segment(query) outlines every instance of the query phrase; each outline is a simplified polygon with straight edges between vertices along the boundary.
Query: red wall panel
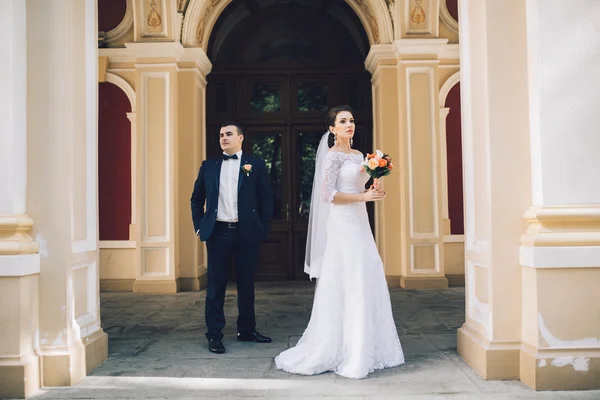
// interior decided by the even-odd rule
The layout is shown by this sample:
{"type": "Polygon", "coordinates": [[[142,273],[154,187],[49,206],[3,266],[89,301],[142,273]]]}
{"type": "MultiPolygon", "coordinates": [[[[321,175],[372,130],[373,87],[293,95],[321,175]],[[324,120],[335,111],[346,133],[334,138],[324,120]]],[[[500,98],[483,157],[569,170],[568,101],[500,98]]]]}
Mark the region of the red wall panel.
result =
{"type": "Polygon", "coordinates": [[[457,21],[458,21],[458,0],[446,0],[446,2],[447,8],[451,16],[457,21]]]}
{"type": "Polygon", "coordinates": [[[126,11],[126,0],[98,0],[98,31],[102,31],[107,32],[117,27],[124,18],[126,11]]]}
{"type": "Polygon", "coordinates": [[[131,219],[131,126],[126,114],[132,110],[128,97],[120,88],[110,83],[100,83],[99,90],[98,166],[99,174],[98,178],[99,186],[99,240],[129,240],[129,226],[131,219]]]}
{"type": "Polygon", "coordinates": [[[447,170],[448,174],[448,200],[449,216],[451,220],[451,234],[464,234],[463,190],[462,165],[462,148],[461,125],[460,88],[460,81],[450,91],[447,97],[445,107],[451,108],[447,117],[446,124],[447,160],[448,166],[447,170]]]}

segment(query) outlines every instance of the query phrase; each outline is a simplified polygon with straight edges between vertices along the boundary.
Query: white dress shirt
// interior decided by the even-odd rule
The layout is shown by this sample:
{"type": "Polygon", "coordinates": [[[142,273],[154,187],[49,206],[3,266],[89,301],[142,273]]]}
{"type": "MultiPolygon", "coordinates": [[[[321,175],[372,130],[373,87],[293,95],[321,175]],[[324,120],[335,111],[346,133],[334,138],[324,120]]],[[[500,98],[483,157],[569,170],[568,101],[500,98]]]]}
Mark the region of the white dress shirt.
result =
{"type": "Polygon", "coordinates": [[[238,222],[238,185],[241,162],[242,150],[234,154],[239,158],[235,159],[223,160],[221,167],[217,217],[217,221],[228,222],[238,222]]]}

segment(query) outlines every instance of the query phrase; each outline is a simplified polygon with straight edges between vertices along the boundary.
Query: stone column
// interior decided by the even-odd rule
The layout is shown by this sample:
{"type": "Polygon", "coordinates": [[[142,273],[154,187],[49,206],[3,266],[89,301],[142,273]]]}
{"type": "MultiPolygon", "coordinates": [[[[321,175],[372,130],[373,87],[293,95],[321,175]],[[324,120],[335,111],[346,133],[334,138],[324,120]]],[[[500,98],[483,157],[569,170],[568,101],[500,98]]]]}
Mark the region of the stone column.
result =
{"type": "Polygon", "coordinates": [[[376,240],[384,265],[388,284],[392,286],[399,286],[402,269],[406,255],[405,238],[405,233],[403,224],[402,191],[403,171],[401,167],[401,150],[400,137],[397,133],[400,129],[399,103],[397,61],[393,45],[389,44],[373,45],[365,63],[366,67],[372,74],[372,89],[374,117],[373,121],[374,135],[374,148],[384,151],[392,156],[395,169],[392,174],[384,179],[384,186],[388,194],[385,201],[375,203],[376,225],[376,240]]]}
{"type": "Polygon", "coordinates": [[[525,216],[529,228],[521,239],[520,257],[523,301],[521,308],[522,342],[520,349],[520,379],[535,389],[547,390],[600,389],[600,181],[597,174],[600,169],[600,121],[597,116],[600,105],[600,83],[598,76],[600,37],[597,28],[600,23],[600,3],[591,1],[568,3],[555,0],[533,0],[527,2],[526,19],[527,36],[531,155],[532,204],[525,216]]]}
{"type": "Polygon", "coordinates": [[[447,288],[448,284],[444,269],[444,260],[442,198],[442,177],[439,117],[439,62],[438,54],[448,40],[442,39],[401,39],[394,42],[398,58],[398,66],[400,102],[403,117],[399,132],[401,138],[402,148],[400,169],[405,177],[402,204],[406,211],[403,223],[406,229],[407,247],[407,258],[402,270],[401,287],[415,289],[447,288]]]}
{"type": "Polygon", "coordinates": [[[531,205],[528,85],[527,77],[526,2],[511,0],[503,2],[482,2],[478,0],[462,0],[460,11],[460,39],[464,196],[465,206],[466,313],[466,323],[458,330],[458,352],[484,379],[519,379],[522,293],[527,290],[522,284],[518,252],[519,238],[525,228],[524,213],[531,205]]]}
{"type": "Polygon", "coordinates": [[[40,264],[37,245],[28,234],[34,222],[28,215],[26,202],[27,168],[27,65],[26,4],[20,0],[3,1],[0,17],[0,53],[7,57],[0,65],[0,141],[0,225],[0,338],[0,398],[20,398],[32,395],[40,386],[39,356],[35,353],[37,349],[39,278],[40,264]]]}
{"type": "Polygon", "coordinates": [[[444,269],[444,239],[442,204],[442,149],[439,136],[439,72],[440,54],[444,51],[447,41],[443,39],[400,39],[391,44],[373,46],[366,62],[367,67],[373,75],[375,147],[390,154],[393,158],[395,169],[391,176],[385,178],[385,187],[388,192],[386,200],[377,206],[377,239],[390,284],[412,289],[446,288],[448,284],[444,269]]]}
{"type": "Polygon", "coordinates": [[[135,51],[137,60],[135,67],[136,71],[137,119],[137,204],[137,263],[136,280],[133,287],[133,292],[156,293],[174,293],[178,291],[178,281],[179,274],[178,251],[179,243],[175,240],[176,234],[177,203],[179,195],[176,190],[178,140],[177,136],[178,84],[178,68],[177,61],[184,48],[178,43],[144,43],[128,44],[127,47],[135,51]]]}
{"type": "Polygon", "coordinates": [[[42,386],[69,386],[75,384],[107,357],[107,336],[100,327],[97,251],[97,47],[96,0],[50,0],[46,1],[27,1],[27,152],[27,208],[34,221],[33,234],[40,248],[39,308],[40,312],[38,336],[43,375],[42,386]]]}
{"type": "Polygon", "coordinates": [[[199,48],[187,48],[184,53],[179,63],[178,88],[178,108],[177,112],[178,120],[178,190],[178,214],[177,221],[179,237],[179,256],[180,274],[179,278],[180,290],[198,290],[206,285],[206,266],[204,262],[204,246],[195,234],[191,217],[190,198],[200,165],[205,158],[206,151],[205,147],[206,127],[205,111],[206,107],[206,77],[212,66],[203,49],[199,48]]]}

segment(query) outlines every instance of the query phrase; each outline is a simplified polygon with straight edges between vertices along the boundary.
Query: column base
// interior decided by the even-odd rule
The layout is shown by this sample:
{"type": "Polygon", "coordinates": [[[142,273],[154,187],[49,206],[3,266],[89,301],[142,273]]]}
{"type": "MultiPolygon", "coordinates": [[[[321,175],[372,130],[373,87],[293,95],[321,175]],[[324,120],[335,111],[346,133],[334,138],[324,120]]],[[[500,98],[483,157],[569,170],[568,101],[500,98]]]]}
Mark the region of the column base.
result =
{"type": "Polygon", "coordinates": [[[481,335],[464,324],[458,331],[458,354],[481,376],[487,380],[519,380],[520,356],[520,343],[505,343],[499,344],[491,343],[481,336],[481,335]]]}
{"type": "Polygon", "coordinates": [[[400,287],[410,290],[433,289],[448,289],[448,279],[445,277],[412,277],[400,276],[400,287]]]}
{"type": "Polygon", "coordinates": [[[464,287],[465,285],[465,275],[463,274],[454,274],[450,275],[446,275],[446,277],[448,281],[449,286],[454,287],[464,287]]]}
{"type": "Polygon", "coordinates": [[[73,386],[83,379],[87,373],[85,355],[85,347],[79,343],[65,351],[61,351],[57,354],[52,354],[49,348],[49,354],[44,354],[41,356],[42,372],[42,386],[47,387],[54,387],[73,386]]]}
{"type": "Polygon", "coordinates": [[[40,388],[40,374],[39,358],[34,354],[30,354],[15,360],[7,359],[0,359],[0,399],[13,398],[24,398],[34,395],[40,388]]]}
{"type": "MultiPolygon", "coordinates": [[[[43,372],[42,381],[42,385],[48,387],[73,386],[83,379],[89,373],[108,358],[108,335],[100,329],[90,335],[82,339],[82,342],[68,348],[67,353],[59,354],[52,354],[52,349],[49,349],[48,354],[42,355],[41,359],[43,372]]],[[[58,350],[62,353],[64,350],[58,350]]]]}
{"type": "Polygon", "coordinates": [[[133,292],[133,287],[136,279],[100,279],[100,292],[133,292]]]}
{"type": "Polygon", "coordinates": [[[192,291],[198,291],[206,287],[207,281],[206,275],[195,278],[178,278],[179,289],[181,292],[192,291]]]}
{"type": "Polygon", "coordinates": [[[401,276],[397,275],[386,275],[386,279],[388,287],[389,288],[393,288],[400,287],[401,276]]]}
{"type": "Polygon", "coordinates": [[[101,329],[84,338],[82,341],[85,347],[86,367],[86,375],[91,373],[94,369],[108,359],[108,335],[101,329]]]}
{"type": "Polygon", "coordinates": [[[179,291],[179,280],[136,280],[133,285],[133,293],[159,294],[176,293],[179,291]]]}
{"type": "Polygon", "coordinates": [[[527,345],[523,345],[520,354],[520,379],[527,385],[536,390],[587,390],[600,389],[600,349],[596,348],[588,349],[539,350],[527,345]]]}

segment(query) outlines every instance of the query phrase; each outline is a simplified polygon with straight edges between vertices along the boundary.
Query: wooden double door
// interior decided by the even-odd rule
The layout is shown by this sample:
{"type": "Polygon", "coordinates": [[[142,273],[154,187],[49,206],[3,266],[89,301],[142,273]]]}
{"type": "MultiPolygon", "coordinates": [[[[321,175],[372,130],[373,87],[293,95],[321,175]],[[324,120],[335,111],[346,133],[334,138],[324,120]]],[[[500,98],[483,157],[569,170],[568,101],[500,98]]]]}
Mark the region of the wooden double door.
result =
{"type": "MultiPolygon", "coordinates": [[[[303,272],[305,248],[312,189],[316,151],[322,136],[326,132],[325,115],[329,108],[338,104],[349,104],[354,108],[357,125],[354,147],[364,152],[372,149],[372,128],[370,76],[362,71],[324,74],[320,72],[309,74],[304,71],[300,73],[245,74],[219,73],[210,76],[207,88],[207,157],[217,157],[221,152],[218,141],[219,128],[223,121],[234,119],[245,127],[244,152],[264,160],[269,170],[274,194],[274,217],[269,235],[262,246],[256,281],[271,281],[309,279],[303,272]]],[[[230,278],[235,279],[234,269],[230,267],[230,278]]],[[[372,206],[370,212],[372,220],[372,206]]]]}

